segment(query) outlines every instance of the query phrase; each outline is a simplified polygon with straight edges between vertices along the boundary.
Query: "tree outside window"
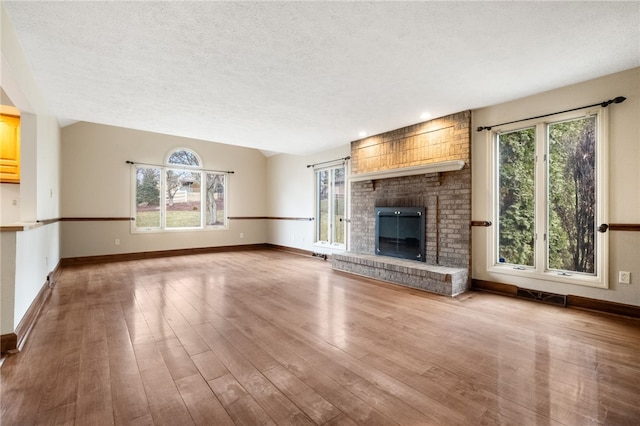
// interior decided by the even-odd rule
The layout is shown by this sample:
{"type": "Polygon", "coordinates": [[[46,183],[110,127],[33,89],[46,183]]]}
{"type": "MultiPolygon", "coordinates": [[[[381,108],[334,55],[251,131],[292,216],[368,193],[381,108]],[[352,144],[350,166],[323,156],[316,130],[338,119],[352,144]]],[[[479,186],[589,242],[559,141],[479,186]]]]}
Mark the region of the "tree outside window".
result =
{"type": "Polygon", "coordinates": [[[208,172],[201,169],[201,163],[196,153],[185,148],[172,152],[167,161],[167,166],[159,167],[136,165],[135,203],[135,231],[171,229],[190,229],[208,227],[226,227],[225,198],[225,174],[208,172]]]}
{"type": "Polygon", "coordinates": [[[345,243],[345,214],[346,210],[345,195],[345,167],[342,165],[334,167],[322,169],[316,171],[316,226],[317,242],[323,244],[327,244],[340,247],[344,247],[345,243]]]}
{"type": "Polygon", "coordinates": [[[597,158],[604,155],[604,143],[599,141],[598,123],[600,117],[596,114],[583,114],[550,123],[538,123],[530,127],[496,134],[496,192],[497,196],[495,238],[496,243],[495,264],[519,269],[550,273],[566,277],[596,277],[603,283],[598,265],[605,261],[606,252],[603,240],[606,236],[597,233],[597,224],[605,221],[604,173],[597,158]]]}

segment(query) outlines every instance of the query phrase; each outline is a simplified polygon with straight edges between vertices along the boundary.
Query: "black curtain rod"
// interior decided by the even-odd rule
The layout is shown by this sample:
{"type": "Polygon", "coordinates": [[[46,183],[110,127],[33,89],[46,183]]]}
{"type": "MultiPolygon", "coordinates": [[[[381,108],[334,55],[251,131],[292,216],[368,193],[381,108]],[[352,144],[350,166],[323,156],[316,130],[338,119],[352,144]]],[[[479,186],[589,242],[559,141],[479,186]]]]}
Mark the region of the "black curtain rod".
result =
{"type": "MultiPolygon", "coordinates": [[[[191,168],[186,165],[163,165],[148,163],[136,162],[128,160],[124,163],[131,165],[136,165],[136,164],[156,167],[181,168],[187,170],[192,170],[191,168]],[[181,166],[186,166],[188,167],[179,167],[181,166]]],[[[234,171],[226,171],[214,170],[198,168],[194,168],[193,171],[218,172],[216,173],[234,174],[234,171]]]]}
{"type": "Polygon", "coordinates": [[[478,132],[485,130],[490,130],[494,127],[535,119],[542,118],[550,116],[592,107],[597,106],[606,107],[612,104],[616,104],[624,102],[627,98],[620,96],[613,99],[590,105],[574,108],[558,112],[551,113],[543,115],[521,119],[494,125],[490,126],[479,126],[477,129],[478,132]]]}
{"type": "Polygon", "coordinates": [[[326,161],[313,164],[307,165],[307,168],[313,167],[324,164],[336,162],[341,160],[345,161],[350,159],[352,157],[348,156],[346,157],[333,160],[326,161]]]}

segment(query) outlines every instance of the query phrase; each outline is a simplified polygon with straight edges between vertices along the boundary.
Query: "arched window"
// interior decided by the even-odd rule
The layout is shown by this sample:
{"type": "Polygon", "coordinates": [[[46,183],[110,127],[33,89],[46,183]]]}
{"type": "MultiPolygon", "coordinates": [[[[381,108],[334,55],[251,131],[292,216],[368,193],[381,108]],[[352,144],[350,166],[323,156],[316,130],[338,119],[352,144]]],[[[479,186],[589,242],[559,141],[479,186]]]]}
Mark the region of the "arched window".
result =
{"type": "Polygon", "coordinates": [[[179,165],[199,167],[201,165],[201,161],[196,153],[188,149],[178,149],[170,153],[166,162],[169,165],[179,165]]]}
{"type": "Polygon", "coordinates": [[[135,219],[134,232],[147,231],[216,228],[226,228],[225,196],[226,192],[226,177],[224,173],[213,172],[202,169],[202,162],[197,153],[189,149],[181,148],[172,151],[167,155],[164,167],[143,165],[136,165],[135,204],[135,219]]]}

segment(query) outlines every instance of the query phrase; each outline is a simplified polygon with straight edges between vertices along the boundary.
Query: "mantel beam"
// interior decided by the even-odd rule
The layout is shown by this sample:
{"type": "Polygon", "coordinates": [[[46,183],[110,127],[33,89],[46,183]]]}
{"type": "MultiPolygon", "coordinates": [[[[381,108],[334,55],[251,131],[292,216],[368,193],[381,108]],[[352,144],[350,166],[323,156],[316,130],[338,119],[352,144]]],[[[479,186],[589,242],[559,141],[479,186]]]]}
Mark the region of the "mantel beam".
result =
{"type": "Polygon", "coordinates": [[[453,160],[449,161],[444,161],[423,165],[398,168],[364,173],[359,173],[350,175],[346,178],[352,182],[383,179],[416,175],[434,173],[460,170],[465,166],[465,162],[461,160],[453,160]]]}

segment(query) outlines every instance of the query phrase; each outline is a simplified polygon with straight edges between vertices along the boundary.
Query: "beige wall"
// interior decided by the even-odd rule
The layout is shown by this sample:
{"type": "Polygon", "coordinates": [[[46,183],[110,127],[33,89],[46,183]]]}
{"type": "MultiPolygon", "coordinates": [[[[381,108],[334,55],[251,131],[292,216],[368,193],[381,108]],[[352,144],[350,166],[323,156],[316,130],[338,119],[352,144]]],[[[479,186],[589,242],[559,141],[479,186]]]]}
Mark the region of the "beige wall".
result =
{"type": "MultiPolygon", "coordinates": [[[[293,217],[310,218],[315,217],[315,173],[313,168],[308,168],[307,165],[323,162],[346,157],[350,155],[350,145],[347,141],[344,146],[338,148],[307,156],[300,156],[281,154],[269,157],[267,161],[268,169],[267,181],[268,195],[268,216],[273,217],[293,217]]],[[[268,243],[320,253],[329,253],[333,250],[325,246],[318,246],[314,245],[316,221],[269,220],[268,227],[268,243]]]]}
{"type": "MultiPolygon", "coordinates": [[[[608,223],[640,223],[640,67],[623,72],[502,104],[473,111],[472,117],[474,130],[478,126],[491,125],[597,103],[623,95],[628,99],[623,103],[609,106],[609,150],[608,223]]],[[[517,285],[526,288],[563,294],[570,294],[640,306],[640,232],[611,231],[608,236],[610,252],[609,265],[609,289],[600,289],[571,284],[556,283],[542,280],[512,277],[491,273],[488,269],[488,240],[491,234],[491,228],[474,227],[472,235],[473,278],[517,285]],[[632,272],[632,285],[618,284],[617,279],[619,270],[632,272]]],[[[491,165],[489,132],[472,132],[472,177],[473,187],[472,220],[491,220],[491,165]]]]}
{"type": "MultiPolygon", "coordinates": [[[[65,127],[62,132],[62,217],[128,217],[132,215],[132,167],[124,163],[128,161],[156,164],[163,164],[169,152],[177,148],[188,148],[198,153],[205,169],[230,170],[236,172],[228,176],[228,216],[265,216],[267,211],[266,184],[266,158],[257,150],[191,139],[83,122],[65,127]]],[[[231,220],[227,230],[206,230],[175,232],[131,233],[129,222],[98,221],[94,222],[63,222],[61,256],[65,258],[174,249],[266,243],[266,224],[264,219],[254,220],[231,220]],[[113,244],[116,238],[120,240],[120,245],[113,244]]]]}

